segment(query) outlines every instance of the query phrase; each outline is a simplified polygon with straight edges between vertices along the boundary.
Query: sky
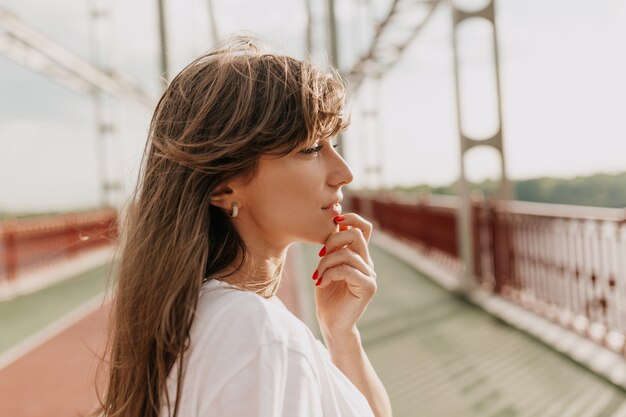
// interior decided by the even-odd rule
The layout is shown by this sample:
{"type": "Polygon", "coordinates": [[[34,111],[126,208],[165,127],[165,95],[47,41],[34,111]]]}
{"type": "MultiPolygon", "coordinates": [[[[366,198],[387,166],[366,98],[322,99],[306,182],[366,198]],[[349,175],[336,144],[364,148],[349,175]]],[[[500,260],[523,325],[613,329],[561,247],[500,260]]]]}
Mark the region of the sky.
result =
{"type": "MultiPolygon", "coordinates": [[[[551,175],[569,177],[593,173],[626,171],[626,4],[626,0],[497,0],[496,9],[505,163],[508,177],[519,179],[551,175]]],[[[354,171],[354,187],[384,185],[447,184],[458,178],[460,158],[454,84],[450,6],[444,3],[396,64],[377,85],[368,81],[350,101],[353,124],[344,138],[344,156],[354,171]],[[363,110],[378,110],[377,120],[363,118],[363,110]],[[381,177],[373,177],[368,167],[382,165],[381,177]]],[[[0,211],[67,210],[97,205],[99,200],[93,99],[69,90],[0,56],[0,211]]],[[[160,94],[156,0],[109,0],[111,29],[107,36],[111,64],[156,96],[160,94]]],[[[462,129],[468,136],[478,139],[489,137],[498,125],[490,25],[478,20],[465,22],[459,37],[462,90],[462,129]]],[[[306,17],[304,0],[268,0],[261,2],[234,0],[213,0],[219,35],[246,31],[256,34],[282,52],[304,58],[306,17]]],[[[51,3],[32,0],[3,0],[1,6],[72,52],[88,60],[89,56],[88,2],[81,0],[57,0],[51,3]]],[[[133,103],[111,100],[117,130],[108,174],[122,181],[127,192],[133,188],[152,110],[133,103]]],[[[167,2],[170,61],[173,74],[212,44],[205,0],[182,0],[167,2]]],[[[346,70],[369,43],[374,22],[386,12],[391,0],[336,0],[340,40],[340,70],[346,70]]],[[[475,148],[464,158],[470,180],[499,176],[499,155],[487,147],[475,148]]],[[[326,40],[322,25],[325,1],[313,1],[316,20],[314,60],[324,61],[326,40]]],[[[460,7],[478,7],[483,1],[466,0],[455,3],[460,7]]]]}

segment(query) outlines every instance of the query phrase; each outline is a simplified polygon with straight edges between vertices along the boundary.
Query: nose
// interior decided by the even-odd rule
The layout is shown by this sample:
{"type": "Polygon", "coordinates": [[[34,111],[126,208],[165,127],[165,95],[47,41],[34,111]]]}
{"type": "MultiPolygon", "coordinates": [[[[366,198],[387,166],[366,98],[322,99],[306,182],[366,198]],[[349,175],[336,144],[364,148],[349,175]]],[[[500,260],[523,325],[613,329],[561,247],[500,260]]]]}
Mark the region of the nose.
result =
{"type": "Polygon", "coordinates": [[[347,163],[342,157],[339,153],[334,150],[333,149],[330,165],[329,183],[336,187],[340,185],[345,185],[351,183],[353,180],[353,173],[351,169],[347,163]]]}

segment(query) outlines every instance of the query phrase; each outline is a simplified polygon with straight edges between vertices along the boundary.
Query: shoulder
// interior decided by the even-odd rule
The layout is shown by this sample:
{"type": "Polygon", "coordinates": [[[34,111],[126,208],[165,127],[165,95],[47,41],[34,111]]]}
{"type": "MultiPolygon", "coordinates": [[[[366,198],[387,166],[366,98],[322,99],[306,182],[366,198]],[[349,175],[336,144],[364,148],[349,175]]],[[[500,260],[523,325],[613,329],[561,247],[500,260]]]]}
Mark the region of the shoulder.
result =
{"type": "Polygon", "coordinates": [[[245,338],[249,345],[254,344],[258,345],[286,341],[284,331],[274,318],[277,314],[274,305],[256,294],[250,292],[223,286],[214,286],[201,293],[192,329],[192,335],[200,336],[205,335],[217,343],[223,343],[229,340],[239,341],[245,338]]]}
{"type": "Polygon", "coordinates": [[[278,298],[266,299],[256,294],[238,288],[222,282],[213,282],[203,287],[192,328],[192,337],[204,337],[211,340],[206,342],[222,344],[228,341],[235,344],[245,342],[247,346],[252,347],[270,343],[281,342],[287,345],[290,349],[299,350],[306,354],[310,352],[313,336],[307,325],[289,311],[278,298]]]}
{"type": "Polygon", "coordinates": [[[186,356],[188,378],[200,384],[202,380],[212,380],[215,386],[221,386],[239,372],[263,362],[267,368],[279,369],[288,363],[290,368],[296,369],[294,362],[298,362],[300,367],[306,367],[314,363],[312,345],[307,334],[308,328],[283,306],[246,291],[216,285],[201,294],[190,334],[190,346],[186,356]]]}

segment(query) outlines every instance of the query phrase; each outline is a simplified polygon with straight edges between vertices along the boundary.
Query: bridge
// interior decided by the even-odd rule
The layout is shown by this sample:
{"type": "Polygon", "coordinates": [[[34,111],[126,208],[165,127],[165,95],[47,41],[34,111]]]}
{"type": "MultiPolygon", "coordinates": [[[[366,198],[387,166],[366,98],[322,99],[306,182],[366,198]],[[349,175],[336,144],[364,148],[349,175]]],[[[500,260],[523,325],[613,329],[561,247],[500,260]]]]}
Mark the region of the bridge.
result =
{"type": "MultiPolygon", "coordinates": [[[[378,292],[359,323],[365,350],[388,391],[395,417],[462,416],[626,417],[626,209],[524,202],[517,200],[508,176],[502,124],[496,6],[492,0],[470,11],[447,1],[390,0],[381,14],[372,14],[362,23],[369,25],[368,42],[360,54],[345,65],[333,0],[324,13],[307,0],[307,51],[326,54],[350,82],[352,99],[364,108],[360,122],[368,142],[380,126],[380,104],[376,95],[382,81],[415,42],[436,13],[446,10],[450,13],[460,161],[457,196],[394,192],[384,187],[385,168],[379,159],[366,168],[367,186],[357,189],[345,188],[344,211],[358,213],[376,225],[369,247],[378,277],[378,292]],[[492,132],[481,138],[467,132],[463,92],[462,28],[466,21],[480,19],[492,29],[487,48],[492,51],[495,92],[492,96],[497,117],[492,132]],[[498,155],[499,176],[497,193],[487,198],[472,191],[464,156],[477,147],[488,147],[498,155]],[[319,31],[328,31],[328,40],[319,43],[319,31]]],[[[0,54],[26,69],[91,99],[95,111],[99,205],[98,209],[0,219],[0,415],[28,416],[85,415],[97,402],[94,389],[97,358],[102,352],[112,293],[110,289],[124,190],[122,174],[110,168],[118,157],[113,150],[119,123],[111,109],[116,101],[131,102],[148,112],[156,101],[152,91],[109,64],[101,31],[95,34],[90,60],[73,54],[8,9],[0,9],[0,54]]],[[[310,276],[317,264],[319,247],[299,243],[291,248],[278,297],[322,340],[315,317],[310,276]]],[[[159,0],[157,10],[160,45],[160,72],[164,85],[170,77],[172,62],[165,4],[159,0]]],[[[110,11],[104,2],[93,1],[90,6],[90,30],[109,24],[110,11]]],[[[207,7],[211,42],[220,38],[220,15],[210,0],[207,7]]],[[[366,13],[375,6],[363,0],[354,7],[366,13]]]]}
{"type": "MultiPolygon", "coordinates": [[[[374,220],[376,226],[370,248],[379,278],[379,292],[359,323],[365,349],[388,390],[396,416],[448,415],[514,416],[625,416],[626,410],[623,310],[624,257],[607,267],[606,258],[626,251],[624,211],[510,202],[508,207],[475,205],[476,230],[477,286],[468,291],[461,291],[462,276],[455,237],[457,201],[453,198],[438,201],[412,200],[399,196],[351,195],[347,209],[374,220]]],[[[40,219],[37,233],[30,220],[2,226],[4,300],[0,304],[5,331],[0,342],[0,391],[4,393],[3,407],[12,415],[46,415],[88,410],[96,401],[91,386],[97,353],[101,347],[108,303],[103,297],[109,276],[105,258],[87,259],[115,241],[110,232],[115,218],[103,212],[61,223],[58,218],[40,219]],[[85,262],[84,271],[38,289],[25,284],[47,269],[49,275],[62,258],[68,263],[85,262]],[[46,375],[33,380],[32,374],[46,375]],[[65,397],[72,402],[58,402],[65,397]]],[[[292,248],[279,296],[321,338],[314,316],[309,272],[318,265],[317,247],[302,243],[292,248]]]]}

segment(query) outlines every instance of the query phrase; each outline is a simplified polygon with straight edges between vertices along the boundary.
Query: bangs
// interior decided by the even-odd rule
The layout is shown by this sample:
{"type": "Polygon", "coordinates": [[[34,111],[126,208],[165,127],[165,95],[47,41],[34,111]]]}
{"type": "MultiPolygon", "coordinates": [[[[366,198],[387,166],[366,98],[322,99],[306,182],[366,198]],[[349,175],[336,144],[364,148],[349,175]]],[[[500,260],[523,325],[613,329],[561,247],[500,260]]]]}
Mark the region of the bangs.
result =
{"type": "Polygon", "coordinates": [[[292,58],[282,57],[284,60],[279,67],[280,83],[288,86],[274,103],[273,114],[282,114],[281,124],[277,126],[274,146],[267,154],[285,156],[297,148],[313,147],[316,142],[328,140],[345,131],[350,126],[350,116],[345,114],[345,108],[346,88],[341,78],[337,72],[327,73],[307,61],[298,61],[292,58]]]}
{"type": "Polygon", "coordinates": [[[350,125],[350,115],[345,115],[345,87],[340,77],[336,72],[330,75],[319,73],[312,68],[315,73],[308,83],[303,85],[303,105],[305,122],[308,134],[305,143],[310,146],[319,140],[327,140],[345,131],[350,125]]]}

